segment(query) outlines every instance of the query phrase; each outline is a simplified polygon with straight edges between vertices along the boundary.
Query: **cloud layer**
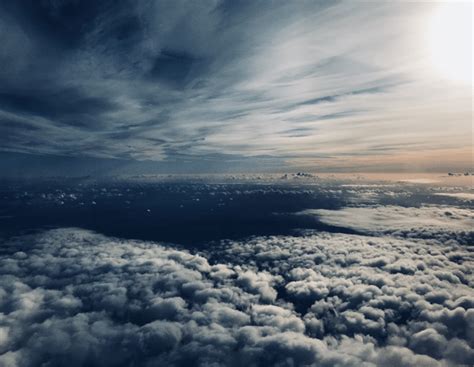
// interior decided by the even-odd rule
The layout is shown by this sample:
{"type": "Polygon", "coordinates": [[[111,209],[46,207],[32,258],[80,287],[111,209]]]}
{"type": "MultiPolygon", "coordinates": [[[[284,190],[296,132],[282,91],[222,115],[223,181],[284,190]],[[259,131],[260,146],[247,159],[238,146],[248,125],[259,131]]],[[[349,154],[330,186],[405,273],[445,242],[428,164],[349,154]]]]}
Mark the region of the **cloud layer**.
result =
{"type": "Polygon", "coordinates": [[[280,236],[255,238],[244,241],[225,241],[194,254],[184,250],[155,243],[115,239],[78,229],[59,229],[9,240],[3,244],[0,262],[0,365],[5,366],[128,366],[132,365],[267,366],[445,366],[472,365],[474,361],[474,279],[472,273],[474,259],[469,248],[454,240],[405,240],[392,238],[323,233],[301,237],[280,236]]]}
{"type": "Polygon", "coordinates": [[[351,228],[368,234],[381,235],[387,234],[399,237],[426,238],[436,238],[443,241],[456,238],[463,242],[473,232],[474,224],[474,214],[472,210],[468,209],[452,207],[424,206],[418,208],[414,207],[404,207],[392,205],[386,206],[348,207],[339,210],[311,209],[300,212],[299,215],[315,215],[321,222],[337,226],[351,228]]]}
{"type": "Polygon", "coordinates": [[[72,156],[86,156],[140,160],[239,162],[248,168],[269,159],[295,166],[328,166],[346,169],[349,158],[352,167],[379,168],[412,166],[436,168],[469,167],[471,159],[471,92],[468,86],[453,86],[430,74],[422,26],[426,23],[435,5],[408,3],[362,3],[210,1],[198,2],[103,1],[97,2],[62,1],[20,2],[0,5],[0,64],[0,138],[3,151],[72,156]]]}

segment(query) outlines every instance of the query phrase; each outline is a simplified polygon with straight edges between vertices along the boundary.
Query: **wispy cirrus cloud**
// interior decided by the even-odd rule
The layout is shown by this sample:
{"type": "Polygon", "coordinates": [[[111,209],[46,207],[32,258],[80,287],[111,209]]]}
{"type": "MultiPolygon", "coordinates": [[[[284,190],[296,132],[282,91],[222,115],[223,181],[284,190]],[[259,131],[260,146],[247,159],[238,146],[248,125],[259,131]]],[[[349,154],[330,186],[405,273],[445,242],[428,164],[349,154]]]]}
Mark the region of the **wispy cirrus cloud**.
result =
{"type": "MultiPolygon", "coordinates": [[[[471,94],[469,87],[449,85],[429,73],[420,27],[432,11],[433,4],[389,3],[245,2],[130,2],[86,4],[65,1],[39,3],[29,7],[19,3],[1,6],[2,45],[1,59],[0,119],[3,150],[32,153],[144,160],[202,159],[219,156],[224,160],[235,157],[253,162],[265,156],[291,165],[340,165],[352,158],[360,165],[380,165],[380,157],[389,157],[401,168],[409,156],[430,154],[442,150],[447,166],[456,158],[469,165],[471,94]]],[[[420,158],[421,167],[432,164],[420,158]]]]}

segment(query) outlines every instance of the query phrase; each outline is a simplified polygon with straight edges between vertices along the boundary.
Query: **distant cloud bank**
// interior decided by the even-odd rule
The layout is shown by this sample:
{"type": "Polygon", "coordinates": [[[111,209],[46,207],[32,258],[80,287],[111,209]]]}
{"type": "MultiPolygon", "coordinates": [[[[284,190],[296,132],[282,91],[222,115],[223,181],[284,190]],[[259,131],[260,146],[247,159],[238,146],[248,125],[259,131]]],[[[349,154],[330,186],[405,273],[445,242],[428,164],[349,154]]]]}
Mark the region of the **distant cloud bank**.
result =
{"type": "MultiPolygon", "coordinates": [[[[347,207],[340,210],[310,209],[297,214],[302,215],[314,215],[324,223],[349,228],[373,235],[390,235],[399,237],[430,238],[445,240],[452,238],[458,238],[461,242],[465,239],[467,234],[473,232],[474,224],[474,212],[469,209],[450,207],[429,206],[415,207],[404,207],[391,205],[386,206],[347,207]]],[[[464,197],[463,194],[442,194],[454,198],[464,197]]]]}

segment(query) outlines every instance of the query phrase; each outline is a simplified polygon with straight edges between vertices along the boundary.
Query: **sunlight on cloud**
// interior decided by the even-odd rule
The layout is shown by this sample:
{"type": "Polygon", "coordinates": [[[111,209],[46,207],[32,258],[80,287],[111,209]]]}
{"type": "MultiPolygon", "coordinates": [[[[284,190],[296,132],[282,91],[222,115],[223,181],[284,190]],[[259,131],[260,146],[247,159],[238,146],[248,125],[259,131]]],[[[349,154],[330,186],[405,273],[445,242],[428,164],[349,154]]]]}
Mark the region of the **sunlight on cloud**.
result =
{"type": "Polygon", "coordinates": [[[348,207],[338,210],[310,209],[297,213],[300,215],[314,215],[322,222],[336,226],[347,227],[363,232],[375,234],[387,234],[408,237],[435,238],[439,235],[443,238],[456,237],[456,234],[464,235],[473,231],[474,225],[474,214],[472,210],[453,207],[447,207],[423,206],[419,208],[412,207],[390,206],[371,206],[366,207],[348,207]]]}
{"type": "MultiPolygon", "coordinates": [[[[165,3],[153,4],[138,1],[130,10],[102,13],[79,37],[78,48],[60,53],[59,59],[52,59],[48,53],[39,53],[39,48],[57,47],[54,40],[38,37],[25,44],[26,50],[21,51],[12,43],[7,43],[9,55],[42,59],[36,72],[20,62],[5,74],[6,86],[15,85],[0,96],[1,113],[16,121],[26,119],[26,126],[5,124],[4,148],[20,152],[70,155],[85,154],[99,157],[162,160],[173,160],[182,155],[204,159],[210,155],[231,155],[246,158],[264,156],[287,161],[325,156],[326,160],[317,162],[317,166],[328,167],[341,161],[355,162],[363,156],[371,166],[383,167],[378,158],[393,159],[400,168],[406,163],[405,155],[412,155],[410,161],[422,168],[435,168],[434,163],[424,159],[421,151],[448,152],[444,164],[448,166],[454,157],[463,164],[471,159],[466,149],[471,146],[471,89],[466,85],[456,85],[431,73],[430,44],[434,41],[440,54],[461,60],[456,52],[444,52],[444,46],[464,43],[465,32],[453,42],[442,41],[455,36],[438,30],[455,30],[462,22],[449,21],[457,27],[428,26],[438,5],[434,3],[293,3],[277,2],[273,4],[259,3],[233,7],[210,3],[181,6],[165,3]],[[124,31],[121,42],[114,36],[119,23],[124,31]],[[42,125],[33,135],[28,126],[42,125]],[[44,78],[51,79],[50,83],[38,82],[44,78]],[[16,110],[22,102],[25,110],[16,110]],[[430,42],[423,36],[431,34],[430,42]]],[[[0,24],[18,39],[23,37],[13,18],[5,18],[0,24]]],[[[453,62],[449,69],[454,72],[463,69],[453,62]]],[[[458,9],[457,3],[448,8],[458,9]]]]}
{"type": "Polygon", "coordinates": [[[431,61],[435,69],[441,76],[457,82],[472,84],[472,54],[473,48],[472,25],[472,3],[468,2],[442,2],[437,4],[430,21],[428,32],[428,42],[431,53],[431,61]]]}

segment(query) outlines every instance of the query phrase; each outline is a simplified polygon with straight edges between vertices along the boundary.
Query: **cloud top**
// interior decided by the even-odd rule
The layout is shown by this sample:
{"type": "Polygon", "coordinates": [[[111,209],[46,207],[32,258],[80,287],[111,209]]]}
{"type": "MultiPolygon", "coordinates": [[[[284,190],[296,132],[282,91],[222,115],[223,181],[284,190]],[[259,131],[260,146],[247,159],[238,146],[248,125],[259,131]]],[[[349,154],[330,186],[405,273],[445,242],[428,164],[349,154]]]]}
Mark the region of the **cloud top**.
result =
{"type": "Polygon", "coordinates": [[[382,206],[352,207],[347,207],[340,210],[310,209],[297,213],[299,215],[314,215],[322,222],[332,225],[350,228],[365,233],[377,235],[390,234],[388,235],[416,238],[438,238],[445,241],[451,238],[458,238],[461,242],[473,233],[474,223],[474,214],[472,210],[461,208],[436,206],[406,207],[392,205],[382,206]]]}
{"type": "Polygon", "coordinates": [[[259,237],[245,241],[224,241],[208,251],[192,254],[184,250],[146,242],[114,239],[79,229],[60,229],[9,240],[3,245],[0,260],[0,365],[16,367],[46,365],[97,366],[161,365],[180,366],[190,365],[313,366],[443,366],[468,365],[474,363],[474,301],[472,269],[474,259],[468,248],[453,240],[445,243],[420,240],[416,242],[385,237],[377,238],[352,235],[323,233],[304,237],[259,237]]]}

